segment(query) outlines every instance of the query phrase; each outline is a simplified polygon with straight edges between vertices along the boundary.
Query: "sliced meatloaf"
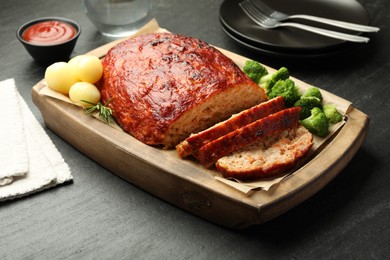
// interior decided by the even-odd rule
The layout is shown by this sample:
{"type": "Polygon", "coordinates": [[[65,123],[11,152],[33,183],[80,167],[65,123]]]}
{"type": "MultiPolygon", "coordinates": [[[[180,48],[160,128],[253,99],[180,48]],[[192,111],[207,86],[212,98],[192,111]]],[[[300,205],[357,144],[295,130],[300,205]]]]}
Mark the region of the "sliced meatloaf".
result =
{"type": "Polygon", "coordinates": [[[216,163],[217,170],[221,172],[225,178],[229,178],[230,177],[243,180],[251,180],[262,177],[268,177],[284,173],[296,165],[296,163],[308,153],[313,144],[312,135],[305,127],[300,126],[298,127],[292,128],[271,136],[265,138],[255,143],[236,151],[231,154],[220,159],[216,163]]]}
{"type": "Polygon", "coordinates": [[[259,119],[254,122],[240,128],[212,141],[201,147],[195,155],[203,166],[209,167],[215,163],[219,159],[239,149],[243,148],[260,140],[265,137],[274,135],[284,130],[296,127],[299,123],[299,116],[301,109],[300,107],[294,107],[292,108],[288,108],[275,113],[263,118],[259,119]]]}
{"type": "Polygon", "coordinates": [[[109,51],[103,61],[103,76],[99,84],[103,103],[110,100],[109,106],[113,111],[114,118],[121,127],[139,140],[150,145],[161,145],[165,148],[172,148],[191,134],[201,131],[227,118],[234,114],[267,100],[264,90],[247,77],[234,62],[215,48],[198,39],[169,33],[154,33],[139,36],[125,40],[114,47],[109,51]]]}
{"type": "Polygon", "coordinates": [[[264,117],[281,110],[285,108],[284,100],[283,97],[278,97],[259,104],[234,115],[228,119],[213,126],[207,129],[196,134],[192,134],[178,145],[177,144],[176,148],[180,157],[185,157],[195,153],[204,145],[212,141],[237,129],[264,117]]]}

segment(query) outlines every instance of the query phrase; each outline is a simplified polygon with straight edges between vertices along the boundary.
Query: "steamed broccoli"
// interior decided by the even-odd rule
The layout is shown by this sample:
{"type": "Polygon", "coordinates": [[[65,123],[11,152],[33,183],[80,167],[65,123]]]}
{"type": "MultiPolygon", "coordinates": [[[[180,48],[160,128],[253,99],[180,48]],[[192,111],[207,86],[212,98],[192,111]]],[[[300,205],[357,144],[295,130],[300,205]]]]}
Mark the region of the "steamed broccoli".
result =
{"type": "Polygon", "coordinates": [[[259,84],[260,79],[264,76],[268,74],[268,72],[266,68],[263,65],[256,61],[251,60],[247,60],[249,61],[246,61],[244,66],[243,68],[243,72],[255,82],[258,84],[259,84]]]}
{"type": "Polygon", "coordinates": [[[303,120],[300,121],[301,125],[302,125],[312,133],[318,136],[322,137],[326,136],[329,132],[328,127],[329,129],[329,123],[327,118],[325,114],[320,108],[316,107],[311,110],[311,115],[307,118],[303,120]]]}
{"type": "Polygon", "coordinates": [[[299,100],[294,103],[294,106],[298,106],[301,107],[300,118],[300,120],[302,120],[310,116],[311,114],[311,110],[315,107],[321,108],[322,106],[321,101],[319,98],[312,96],[302,96],[299,100]]]}
{"type": "Polygon", "coordinates": [[[300,96],[299,90],[297,86],[296,87],[294,81],[290,80],[291,79],[287,79],[285,80],[281,80],[277,81],[268,94],[268,96],[270,99],[274,98],[278,96],[283,96],[286,106],[289,107],[293,106],[296,101],[299,100],[300,96]]]}
{"type": "Polygon", "coordinates": [[[337,123],[341,121],[343,117],[342,116],[337,110],[336,106],[333,104],[325,104],[323,107],[323,111],[329,122],[329,124],[333,124],[337,123]]]}
{"type": "Polygon", "coordinates": [[[303,93],[302,97],[315,97],[319,99],[321,102],[323,99],[322,95],[321,93],[319,89],[320,88],[314,87],[310,87],[310,88],[306,90],[304,94],[303,93]]]}
{"type": "Polygon", "coordinates": [[[260,79],[259,84],[265,90],[267,95],[271,92],[271,90],[276,83],[277,82],[280,80],[285,80],[289,78],[289,72],[287,68],[283,67],[282,67],[277,71],[276,71],[273,73],[268,74],[264,76],[260,79]]]}

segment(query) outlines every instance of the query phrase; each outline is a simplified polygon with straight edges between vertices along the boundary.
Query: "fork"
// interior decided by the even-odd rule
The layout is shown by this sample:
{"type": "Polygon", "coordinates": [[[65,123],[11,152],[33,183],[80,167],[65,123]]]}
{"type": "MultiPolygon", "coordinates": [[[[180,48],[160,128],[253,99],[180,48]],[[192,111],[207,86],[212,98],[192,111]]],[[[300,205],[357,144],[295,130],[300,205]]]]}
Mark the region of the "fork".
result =
{"type": "Polygon", "coordinates": [[[319,28],[301,24],[290,22],[285,22],[283,23],[278,21],[274,18],[267,16],[260,12],[261,11],[255,7],[250,1],[244,0],[239,5],[249,18],[258,25],[264,28],[269,29],[286,26],[293,27],[308,31],[329,37],[342,40],[354,42],[368,42],[369,38],[365,37],[348,34],[319,28]]]}
{"type": "Polygon", "coordinates": [[[303,19],[314,21],[330,25],[338,27],[355,31],[364,32],[377,32],[381,29],[377,27],[363,25],[352,23],[331,19],[303,14],[299,14],[289,15],[273,9],[260,0],[254,0],[252,4],[258,8],[258,9],[263,11],[264,14],[270,17],[275,19],[280,22],[290,19],[298,18],[303,19]]]}

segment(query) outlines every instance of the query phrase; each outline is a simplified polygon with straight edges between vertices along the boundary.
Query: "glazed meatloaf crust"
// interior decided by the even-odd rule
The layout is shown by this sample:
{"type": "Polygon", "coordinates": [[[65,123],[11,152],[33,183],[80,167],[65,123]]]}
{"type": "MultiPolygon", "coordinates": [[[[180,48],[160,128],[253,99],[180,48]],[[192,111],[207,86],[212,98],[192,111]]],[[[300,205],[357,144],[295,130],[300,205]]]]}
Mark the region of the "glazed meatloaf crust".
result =
{"type": "Polygon", "coordinates": [[[259,104],[234,115],[228,119],[213,126],[199,133],[193,134],[187,138],[178,145],[176,147],[179,156],[183,158],[192,154],[196,154],[201,147],[214,140],[233,131],[257,120],[281,110],[285,108],[284,98],[280,96],[275,98],[259,104]]]}
{"type": "Polygon", "coordinates": [[[172,148],[191,134],[205,129],[216,123],[226,119],[233,114],[263,102],[267,99],[264,90],[247,77],[234,62],[215,48],[200,40],[194,38],[168,33],[154,33],[141,35],[121,42],[109,51],[103,61],[103,76],[99,84],[103,103],[110,100],[108,105],[113,111],[114,118],[121,127],[139,140],[150,145],[161,145],[165,148],[172,148]]]}

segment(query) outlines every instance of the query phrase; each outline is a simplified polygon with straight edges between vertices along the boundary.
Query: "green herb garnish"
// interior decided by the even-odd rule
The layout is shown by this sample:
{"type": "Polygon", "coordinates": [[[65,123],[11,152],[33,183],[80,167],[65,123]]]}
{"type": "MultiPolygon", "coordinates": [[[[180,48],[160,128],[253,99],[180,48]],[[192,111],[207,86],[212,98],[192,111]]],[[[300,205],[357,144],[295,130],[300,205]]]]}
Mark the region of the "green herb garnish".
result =
{"type": "Polygon", "coordinates": [[[99,102],[96,104],[90,102],[85,100],[83,100],[81,101],[85,102],[92,105],[84,108],[86,114],[91,114],[96,111],[97,111],[100,117],[104,123],[109,124],[114,120],[112,116],[112,109],[108,107],[107,106],[111,100],[110,98],[104,105],[100,102],[99,102]]]}

